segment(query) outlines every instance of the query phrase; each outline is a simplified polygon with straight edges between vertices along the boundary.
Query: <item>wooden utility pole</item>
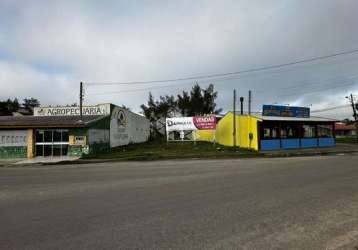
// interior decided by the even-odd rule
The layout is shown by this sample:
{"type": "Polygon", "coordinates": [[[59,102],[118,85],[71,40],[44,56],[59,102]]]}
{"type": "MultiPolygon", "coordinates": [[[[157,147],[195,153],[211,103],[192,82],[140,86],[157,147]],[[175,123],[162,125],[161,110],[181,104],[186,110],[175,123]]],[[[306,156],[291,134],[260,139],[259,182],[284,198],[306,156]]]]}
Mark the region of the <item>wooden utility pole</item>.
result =
{"type": "Polygon", "coordinates": [[[79,104],[80,114],[80,121],[82,121],[82,114],[83,116],[82,112],[83,98],[83,82],[80,82],[80,94],[79,96],[80,100],[79,104]]]}
{"type": "Polygon", "coordinates": [[[249,90],[248,101],[248,114],[251,115],[251,106],[252,98],[252,94],[251,90],[249,90]]]}
{"type": "Polygon", "coordinates": [[[353,94],[352,94],[348,97],[346,97],[350,100],[353,111],[353,116],[355,120],[356,132],[356,137],[358,143],[358,118],[357,109],[357,105],[354,100],[353,94]]]}
{"type": "Polygon", "coordinates": [[[233,146],[236,147],[236,91],[234,88],[233,93],[233,146]]]}

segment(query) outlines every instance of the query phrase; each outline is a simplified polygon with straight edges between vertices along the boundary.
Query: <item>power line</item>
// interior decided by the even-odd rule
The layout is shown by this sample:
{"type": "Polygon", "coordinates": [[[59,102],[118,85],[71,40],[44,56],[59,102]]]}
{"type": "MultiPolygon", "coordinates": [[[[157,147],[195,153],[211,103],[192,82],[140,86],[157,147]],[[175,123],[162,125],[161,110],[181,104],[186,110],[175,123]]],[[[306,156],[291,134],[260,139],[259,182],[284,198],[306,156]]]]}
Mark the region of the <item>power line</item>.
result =
{"type": "Polygon", "coordinates": [[[103,92],[101,93],[87,93],[90,95],[100,95],[117,94],[126,93],[137,92],[146,91],[156,89],[158,89],[170,87],[181,86],[185,85],[194,84],[191,82],[189,83],[173,85],[167,85],[151,87],[143,88],[132,89],[128,89],[120,91],[103,92]]]}
{"type": "MultiPolygon", "coordinates": [[[[338,82],[333,82],[319,86],[320,88],[315,90],[300,92],[295,91],[294,93],[290,94],[290,93],[277,96],[278,97],[284,97],[297,95],[302,94],[307,94],[319,92],[337,88],[344,86],[354,85],[357,83],[352,83],[342,84],[350,80],[354,79],[358,77],[358,75],[353,75],[353,76],[338,82]],[[322,89],[322,87],[324,87],[327,86],[331,88],[326,88],[322,89]],[[336,86],[336,84],[340,84],[339,86],[336,86]]],[[[160,89],[170,87],[181,86],[184,84],[178,84],[174,85],[166,85],[151,87],[143,88],[129,89],[120,91],[116,91],[97,93],[89,93],[87,94],[93,96],[100,95],[105,95],[118,94],[125,93],[138,92],[151,90],[156,89],[160,89]]],[[[315,82],[317,83],[301,83],[300,85],[283,88],[280,89],[283,89],[288,90],[292,89],[296,89],[306,85],[319,85],[323,83],[315,82]]],[[[191,83],[185,83],[185,85],[189,84],[193,84],[191,83]]],[[[256,94],[259,91],[255,91],[256,94]]]]}
{"type": "Polygon", "coordinates": [[[348,104],[344,105],[343,105],[331,107],[322,109],[314,110],[310,112],[312,113],[317,113],[329,111],[339,109],[350,107],[350,105],[348,104]]]}
{"type": "MultiPolygon", "coordinates": [[[[277,96],[278,98],[283,97],[287,97],[299,95],[311,94],[314,93],[321,92],[338,88],[345,86],[349,86],[357,84],[356,82],[352,83],[342,84],[338,86],[336,86],[334,85],[330,87],[326,88],[321,88],[314,90],[309,91],[297,92],[290,94],[279,95],[277,96]]],[[[341,82],[336,82],[339,83],[343,83],[341,82]]],[[[324,85],[322,86],[327,86],[325,85],[324,85]]]]}
{"type": "Polygon", "coordinates": [[[343,55],[353,54],[358,52],[358,48],[354,50],[346,51],[333,54],[305,59],[291,62],[282,64],[279,64],[243,70],[233,72],[213,74],[209,75],[203,75],[192,77],[185,77],[169,79],[161,80],[140,81],[126,82],[87,82],[86,85],[123,85],[144,84],[152,84],[157,83],[172,82],[190,80],[194,80],[205,79],[209,78],[218,77],[248,73],[256,72],[261,71],[279,68],[289,66],[305,63],[317,61],[326,59],[343,55]]]}
{"type": "MultiPolygon", "coordinates": [[[[346,82],[346,81],[354,79],[358,77],[358,74],[355,74],[350,76],[336,77],[324,80],[322,80],[319,82],[297,82],[293,83],[296,85],[292,86],[289,86],[280,88],[280,90],[286,90],[299,89],[303,87],[309,87],[317,85],[321,85],[323,82],[327,82],[329,85],[329,82],[334,83],[342,83],[336,81],[341,81],[346,82]]],[[[267,93],[267,90],[260,90],[255,92],[258,93],[262,92],[267,93]]]]}

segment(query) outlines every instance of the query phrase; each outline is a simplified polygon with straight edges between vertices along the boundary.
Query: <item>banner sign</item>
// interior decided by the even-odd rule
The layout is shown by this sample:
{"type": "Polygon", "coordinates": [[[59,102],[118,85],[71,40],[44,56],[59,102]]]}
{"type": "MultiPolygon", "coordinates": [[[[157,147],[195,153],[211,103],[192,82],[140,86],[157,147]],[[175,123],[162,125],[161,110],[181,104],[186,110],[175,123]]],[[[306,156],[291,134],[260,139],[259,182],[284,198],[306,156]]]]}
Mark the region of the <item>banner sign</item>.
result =
{"type": "Polygon", "coordinates": [[[193,117],[183,117],[167,118],[166,121],[166,132],[175,131],[196,130],[211,130],[216,129],[216,117],[214,116],[206,116],[198,117],[200,116],[197,116],[193,117]]]}
{"type": "MultiPolygon", "coordinates": [[[[34,109],[34,116],[79,116],[80,114],[80,108],[78,107],[37,107],[35,108],[34,109]]],[[[82,115],[86,116],[97,115],[109,115],[110,113],[110,104],[99,104],[101,105],[91,106],[83,106],[82,109],[82,115]]]]}
{"type": "Polygon", "coordinates": [[[269,105],[263,105],[263,110],[262,115],[265,116],[271,116],[288,117],[305,118],[309,118],[310,116],[310,109],[306,107],[297,107],[289,106],[269,105]]]}
{"type": "Polygon", "coordinates": [[[206,116],[202,117],[193,117],[193,121],[196,128],[200,130],[212,130],[216,129],[216,116],[206,116]]]}

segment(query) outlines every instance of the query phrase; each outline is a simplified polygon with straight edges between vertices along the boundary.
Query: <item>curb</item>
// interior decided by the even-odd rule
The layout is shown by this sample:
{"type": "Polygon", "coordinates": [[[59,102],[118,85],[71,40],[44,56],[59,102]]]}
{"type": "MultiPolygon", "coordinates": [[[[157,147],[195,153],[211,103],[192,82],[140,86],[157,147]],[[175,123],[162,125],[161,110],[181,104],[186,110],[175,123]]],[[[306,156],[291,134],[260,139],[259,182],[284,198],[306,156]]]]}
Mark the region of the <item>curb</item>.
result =
{"type": "Polygon", "coordinates": [[[60,165],[83,164],[97,163],[124,162],[131,162],[135,161],[142,162],[163,161],[178,160],[202,160],[209,159],[207,160],[214,159],[249,159],[272,158],[279,158],[298,157],[321,156],[333,156],[343,154],[358,154],[358,150],[351,150],[349,151],[343,151],[321,152],[298,152],[292,153],[294,152],[270,153],[260,153],[256,155],[247,155],[243,157],[243,155],[236,157],[211,158],[202,158],[198,157],[194,158],[175,158],[148,160],[124,159],[115,159],[117,158],[109,159],[81,159],[73,161],[65,161],[54,163],[43,163],[40,165],[60,165]]]}
{"type": "Polygon", "coordinates": [[[192,158],[184,158],[152,159],[154,160],[148,159],[144,160],[136,159],[118,159],[114,158],[110,159],[89,159],[67,160],[56,162],[43,162],[35,163],[15,164],[11,163],[5,164],[0,164],[0,168],[15,167],[32,167],[39,166],[62,165],[76,165],[96,163],[117,162],[132,162],[136,161],[141,162],[162,161],[179,160],[194,160],[217,159],[249,159],[272,158],[281,158],[298,157],[321,156],[333,156],[343,154],[353,155],[354,154],[358,154],[358,150],[349,150],[345,151],[311,152],[286,152],[272,153],[268,152],[255,154],[251,155],[241,155],[237,157],[207,158],[202,158],[198,157],[192,158]]]}

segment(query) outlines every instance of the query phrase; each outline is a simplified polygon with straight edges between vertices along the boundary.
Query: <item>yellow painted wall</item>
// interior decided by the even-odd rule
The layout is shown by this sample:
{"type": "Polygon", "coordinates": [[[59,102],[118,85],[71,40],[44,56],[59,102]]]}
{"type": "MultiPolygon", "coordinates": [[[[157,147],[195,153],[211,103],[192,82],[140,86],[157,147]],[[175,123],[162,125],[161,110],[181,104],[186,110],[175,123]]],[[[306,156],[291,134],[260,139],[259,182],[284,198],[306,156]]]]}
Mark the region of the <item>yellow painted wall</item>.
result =
{"type": "MultiPolygon", "coordinates": [[[[248,148],[258,150],[258,146],[257,127],[258,119],[252,116],[246,115],[235,115],[236,123],[236,145],[243,148],[248,148]],[[253,136],[252,140],[249,139],[249,135],[251,132],[253,136]]],[[[216,134],[216,142],[223,145],[228,146],[233,146],[233,113],[229,112],[221,119],[217,125],[216,134]]]]}
{"type": "MultiPolygon", "coordinates": [[[[233,146],[233,114],[232,112],[228,112],[218,123],[216,129],[216,142],[222,145],[229,146],[233,146]]],[[[238,119],[237,118],[236,123],[238,123],[238,119]]]]}
{"type": "Polygon", "coordinates": [[[257,129],[258,119],[252,116],[248,115],[239,115],[241,116],[237,116],[239,121],[238,126],[237,124],[238,129],[238,133],[237,134],[238,138],[239,146],[245,148],[258,150],[258,137],[257,133],[258,133],[257,129]],[[250,140],[250,133],[252,134],[252,138],[250,140]]]}
{"type": "Polygon", "coordinates": [[[35,152],[34,148],[35,146],[34,137],[34,130],[32,129],[28,129],[27,132],[27,158],[32,159],[30,158],[34,158],[34,150],[35,152]]]}
{"type": "Polygon", "coordinates": [[[193,133],[193,138],[194,138],[198,141],[207,141],[211,142],[215,140],[215,130],[194,130],[193,133]]]}

